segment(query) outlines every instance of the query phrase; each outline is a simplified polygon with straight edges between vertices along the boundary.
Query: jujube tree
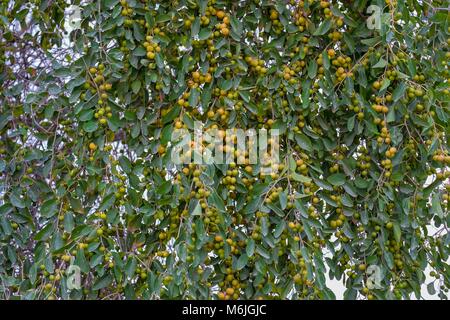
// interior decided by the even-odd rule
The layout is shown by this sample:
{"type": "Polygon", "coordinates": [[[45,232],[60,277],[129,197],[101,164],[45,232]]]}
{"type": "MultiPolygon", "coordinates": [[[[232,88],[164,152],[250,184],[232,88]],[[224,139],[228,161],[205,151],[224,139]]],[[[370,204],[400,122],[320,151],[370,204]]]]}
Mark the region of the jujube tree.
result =
{"type": "MultiPolygon", "coordinates": [[[[426,284],[429,294],[445,299],[450,285],[448,214],[449,182],[449,15],[446,1],[387,0],[383,1],[312,1],[126,0],[72,1],[81,9],[80,26],[65,34],[65,1],[5,1],[0,2],[0,137],[0,293],[3,298],[50,299],[154,299],[334,299],[336,294],[327,286],[327,278],[338,279],[345,287],[345,299],[406,299],[423,296],[422,285],[426,284]],[[197,121],[207,130],[216,130],[226,142],[235,142],[236,135],[228,129],[278,129],[280,161],[267,164],[274,172],[263,175],[261,163],[250,163],[247,153],[230,147],[235,160],[224,164],[174,164],[171,158],[174,144],[170,137],[177,130],[192,130],[197,121]],[[68,267],[77,266],[81,272],[80,288],[68,287],[68,267]]],[[[202,153],[207,147],[206,142],[196,146],[202,153]]]]}

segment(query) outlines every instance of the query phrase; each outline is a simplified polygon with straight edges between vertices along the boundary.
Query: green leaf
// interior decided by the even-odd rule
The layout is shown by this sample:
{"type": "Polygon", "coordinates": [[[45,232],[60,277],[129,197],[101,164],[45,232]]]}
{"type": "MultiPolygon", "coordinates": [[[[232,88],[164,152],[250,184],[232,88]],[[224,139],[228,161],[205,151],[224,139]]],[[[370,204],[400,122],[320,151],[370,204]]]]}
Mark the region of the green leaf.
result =
{"type": "Polygon", "coordinates": [[[200,216],[202,214],[202,210],[200,205],[198,201],[197,201],[195,205],[191,211],[190,212],[191,215],[194,216],[200,216]]]}
{"type": "Polygon", "coordinates": [[[9,198],[10,201],[12,205],[18,208],[24,208],[26,207],[25,200],[19,195],[15,193],[12,193],[9,198]]]}
{"type": "Polygon", "coordinates": [[[80,121],[88,121],[92,119],[94,115],[94,110],[90,109],[86,110],[84,110],[80,112],[79,117],[80,121]]]}
{"type": "Polygon", "coordinates": [[[119,158],[119,162],[121,167],[124,171],[126,173],[130,173],[132,170],[132,165],[129,159],[125,156],[120,156],[119,158]]]}
{"type": "Polygon", "coordinates": [[[247,242],[246,250],[246,254],[248,257],[252,257],[254,253],[255,249],[255,242],[251,237],[247,242]]]}
{"type": "Polygon", "coordinates": [[[380,58],[380,59],[375,65],[374,64],[372,68],[382,68],[387,67],[385,66],[389,63],[387,61],[382,58],[380,58]]]}
{"type": "Polygon", "coordinates": [[[352,53],[355,52],[355,43],[354,39],[349,35],[350,34],[344,33],[344,37],[343,35],[344,40],[347,45],[347,46],[352,53]]]}
{"type": "Polygon", "coordinates": [[[394,102],[396,102],[402,98],[406,90],[406,88],[407,86],[405,82],[401,82],[396,88],[393,93],[393,98],[394,102]]]}
{"type": "Polygon", "coordinates": [[[283,210],[286,208],[287,204],[287,193],[288,192],[284,191],[279,194],[279,199],[282,211],[283,210]]]}
{"type": "Polygon", "coordinates": [[[209,38],[211,36],[212,32],[210,29],[204,29],[206,28],[202,29],[201,30],[198,35],[199,40],[205,40],[209,38]]]}
{"type": "Polygon", "coordinates": [[[312,60],[308,65],[308,77],[312,79],[316,76],[317,72],[318,65],[317,64],[315,60],[312,60]]]}
{"type": "Polygon", "coordinates": [[[75,259],[74,264],[78,266],[82,272],[87,273],[88,273],[90,268],[85,256],[84,250],[78,250],[75,259]]]}
{"type": "Polygon", "coordinates": [[[105,275],[97,280],[92,287],[92,290],[96,291],[107,287],[110,286],[113,280],[112,276],[108,274],[105,275]]]}
{"type": "Polygon", "coordinates": [[[248,92],[246,91],[239,91],[239,94],[244,101],[248,103],[250,100],[250,96],[248,92]]]}
{"type": "Polygon", "coordinates": [[[298,145],[303,149],[310,152],[312,151],[312,145],[311,141],[306,135],[302,134],[295,134],[295,139],[298,145]]]}
{"type": "Polygon", "coordinates": [[[165,181],[157,188],[156,192],[161,195],[168,194],[172,187],[172,182],[170,181],[165,181]]]}
{"type": "Polygon", "coordinates": [[[100,205],[98,209],[98,211],[104,211],[108,209],[113,205],[115,201],[115,196],[113,192],[105,197],[104,198],[100,205]]]}
{"type": "Polygon", "coordinates": [[[400,243],[401,239],[401,229],[399,223],[395,222],[393,224],[393,229],[395,241],[398,243],[400,243]]]}
{"type": "Polygon", "coordinates": [[[274,231],[274,236],[275,238],[279,238],[284,230],[286,226],[286,222],[283,220],[281,220],[277,225],[274,231]]]}
{"type": "Polygon", "coordinates": [[[314,36],[318,36],[326,34],[330,29],[332,24],[332,23],[331,19],[325,19],[319,26],[315,31],[313,34],[314,36]]]}
{"type": "Polygon", "coordinates": [[[71,213],[66,213],[64,216],[64,227],[65,231],[71,233],[74,228],[75,224],[73,216],[71,213]]]}
{"type": "Polygon", "coordinates": [[[105,0],[105,6],[110,9],[116,6],[119,2],[119,0],[105,0]]]}
{"type": "Polygon", "coordinates": [[[335,186],[340,186],[345,184],[346,180],[345,175],[341,173],[337,173],[330,175],[327,179],[328,182],[335,186]]]}
{"type": "Polygon", "coordinates": [[[135,257],[131,257],[133,258],[128,259],[127,263],[125,266],[125,273],[128,277],[132,277],[135,273],[135,271],[137,267],[137,261],[135,257]]]}
{"type": "Polygon", "coordinates": [[[163,124],[169,123],[170,122],[179,116],[181,109],[179,106],[176,106],[171,109],[170,110],[165,116],[163,116],[162,120],[163,124]]]}
{"type": "Polygon", "coordinates": [[[141,81],[137,80],[136,80],[132,82],[131,86],[133,93],[137,94],[139,91],[141,87],[141,81]]]}
{"type": "Polygon", "coordinates": [[[432,197],[432,203],[431,201],[432,206],[431,208],[433,213],[437,215],[438,217],[443,218],[444,216],[443,210],[442,210],[440,198],[438,193],[434,193],[432,197]]]}
{"type": "Polygon", "coordinates": [[[299,174],[298,174],[295,172],[291,172],[290,174],[294,180],[300,182],[304,183],[308,183],[312,181],[311,179],[303,175],[299,174]]]}
{"type": "Polygon", "coordinates": [[[34,238],[37,241],[46,241],[50,236],[53,232],[54,228],[54,225],[51,223],[49,223],[37,233],[36,234],[34,238]]]}
{"type": "Polygon", "coordinates": [[[96,121],[88,121],[90,122],[85,122],[83,125],[83,130],[89,133],[96,131],[98,128],[98,122],[96,121]]]}
{"type": "Polygon", "coordinates": [[[198,35],[200,28],[200,17],[197,16],[191,26],[191,35],[192,37],[196,37],[198,35]]]}
{"type": "Polygon", "coordinates": [[[40,208],[40,212],[42,216],[49,218],[53,216],[59,211],[58,208],[58,201],[55,199],[49,199],[42,204],[40,208]]]}
{"type": "Polygon", "coordinates": [[[211,194],[210,200],[211,198],[211,203],[215,205],[216,208],[220,211],[225,213],[226,211],[226,210],[223,199],[219,196],[215,190],[213,190],[211,194]]]}
{"type": "Polygon", "coordinates": [[[435,281],[431,282],[427,285],[427,292],[431,295],[435,295],[436,293],[434,282],[435,281]]]}
{"type": "Polygon", "coordinates": [[[244,268],[247,264],[248,260],[248,256],[244,253],[238,258],[236,265],[236,270],[238,271],[244,268]]]}
{"type": "Polygon", "coordinates": [[[189,104],[192,108],[193,107],[197,106],[198,103],[199,93],[198,89],[194,88],[192,90],[191,88],[189,99],[189,104]]]}
{"type": "Polygon", "coordinates": [[[232,28],[232,32],[234,32],[238,37],[242,35],[243,29],[242,22],[238,20],[235,16],[231,16],[230,21],[231,26],[232,28]]]}
{"type": "Polygon", "coordinates": [[[353,130],[355,123],[356,119],[356,115],[353,116],[349,118],[348,117],[347,124],[347,128],[349,132],[353,131],[353,130]]]}
{"type": "Polygon", "coordinates": [[[382,81],[381,88],[378,90],[382,91],[388,88],[391,83],[392,82],[388,79],[386,78],[382,81]]]}

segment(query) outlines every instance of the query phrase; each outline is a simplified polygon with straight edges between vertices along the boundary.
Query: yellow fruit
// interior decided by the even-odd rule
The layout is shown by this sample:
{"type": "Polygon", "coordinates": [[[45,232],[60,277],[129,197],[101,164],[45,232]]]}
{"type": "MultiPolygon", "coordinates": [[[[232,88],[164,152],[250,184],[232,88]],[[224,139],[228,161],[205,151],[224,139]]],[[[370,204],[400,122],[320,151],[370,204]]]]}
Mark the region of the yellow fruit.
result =
{"type": "Polygon", "coordinates": [[[375,81],[373,84],[373,88],[377,90],[381,88],[381,83],[379,81],[375,81]]]}
{"type": "Polygon", "coordinates": [[[271,10],[270,15],[270,19],[272,20],[276,20],[278,17],[278,12],[274,10],[271,10]]]}
{"type": "Polygon", "coordinates": [[[222,19],[226,16],[225,15],[224,11],[219,10],[219,11],[216,12],[216,14],[217,18],[222,19]]]}
{"type": "Polygon", "coordinates": [[[226,289],[226,293],[229,297],[230,296],[234,294],[234,288],[230,288],[232,287],[226,289]]]}

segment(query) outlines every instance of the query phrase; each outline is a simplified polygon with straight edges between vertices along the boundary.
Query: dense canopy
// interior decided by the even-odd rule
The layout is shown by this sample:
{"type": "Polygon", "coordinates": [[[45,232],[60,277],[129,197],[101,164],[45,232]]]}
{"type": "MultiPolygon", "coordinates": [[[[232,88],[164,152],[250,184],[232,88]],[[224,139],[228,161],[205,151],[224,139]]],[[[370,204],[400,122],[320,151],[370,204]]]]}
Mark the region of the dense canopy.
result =
{"type": "Polygon", "coordinates": [[[446,0],[320,1],[120,0],[72,1],[77,8],[62,0],[0,1],[0,289],[0,298],[14,299],[339,299],[329,280],[337,279],[345,288],[344,299],[407,299],[427,294],[446,299],[450,285],[449,246],[449,112],[450,19],[446,0]],[[198,121],[207,129],[217,129],[228,142],[236,140],[235,134],[225,134],[227,129],[279,129],[280,163],[269,163],[272,174],[262,174],[261,163],[249,163],[248,154],[231,149],[237,160],[224,164],[175,164],[172,160],[172,133],[179,129],[191,130],[198,121]],[[77,285],[71,276],[79,270],[81,282],[77,285]]]}

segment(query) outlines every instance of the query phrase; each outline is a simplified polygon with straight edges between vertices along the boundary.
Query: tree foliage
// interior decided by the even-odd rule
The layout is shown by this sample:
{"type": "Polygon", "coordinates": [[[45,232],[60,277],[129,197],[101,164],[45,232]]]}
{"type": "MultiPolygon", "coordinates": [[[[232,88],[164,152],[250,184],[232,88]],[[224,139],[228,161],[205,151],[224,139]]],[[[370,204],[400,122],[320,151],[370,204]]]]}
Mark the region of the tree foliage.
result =
{"type": "Polygon", "coordinates": [[[81,27],[64,35],[64,10],[69,3],[49,0],[20,1],[4,0],[0,4],[0,82],[0,294],[5,298],[42,299],[151,299],[155,298],[208,299],[335,299],[327,278],[339,280],[345,287],[344,299],[405,299],[422,296],[424,283],[430,293],[445,299],[450,285],[448,216],[449,172],[449,25],[448,2],[435,0],[335,1],[107,0],[73,2],[81,8],[81,27]],[[175,129],[191,129],[195,120],[210,128],[275,128],[280,130],[280,164],[271,164],[276,173],[262,176],[259,164],[172,165],[170,136],[175,129]],[[81,289],[67,288],[68,266],[77,265],[81,271],[81,289]],[[381,29],[368,25],[370,4],[381,7],[381,29]],[[367,280],[374,280],[371,265],[378,267],[380,283],[373,288],[367,280]]]}

